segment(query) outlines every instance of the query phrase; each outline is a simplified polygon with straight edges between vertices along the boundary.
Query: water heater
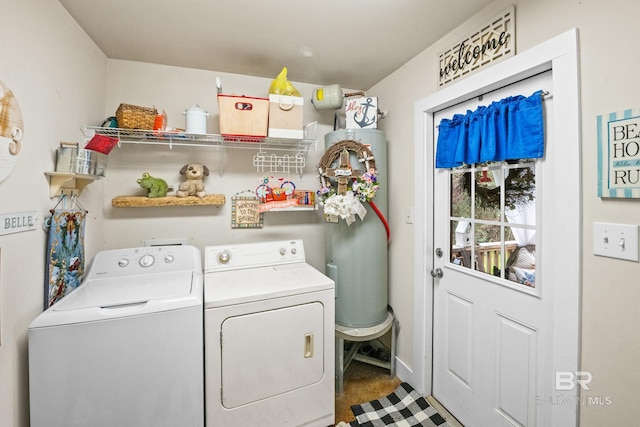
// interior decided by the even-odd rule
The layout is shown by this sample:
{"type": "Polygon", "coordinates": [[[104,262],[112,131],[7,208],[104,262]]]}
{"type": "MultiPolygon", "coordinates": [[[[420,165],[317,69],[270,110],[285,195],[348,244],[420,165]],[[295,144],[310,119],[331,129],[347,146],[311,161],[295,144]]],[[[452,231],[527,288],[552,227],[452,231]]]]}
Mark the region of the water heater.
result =
{"type": "MultiPolygon", "coordinates": [[[[386,319],[388,299],[387,248],[387,234],[385,225],[371,206],[365,202],[366,214],[363,220],[358,219],[349,226],[344,220],[325,224],[325,240],[326,274],[336,283],[335,323],[340,325],[350,327],[370,327],[378,325],[386,319]]],[[[387,211],[387,163],[386,140],[384,133],[378,129],[346,130],[342,129],[328,133],[325,137],[325,150],[330,149],[332,145],[345,140],[354,140],[366,145],[370,145],[375,161],[379,186],[373,201],[380,212],[386,219],[387,211]]],[[[351,153],[350,162],[353,168],[364,168],[355,154],[351,153]]]]}

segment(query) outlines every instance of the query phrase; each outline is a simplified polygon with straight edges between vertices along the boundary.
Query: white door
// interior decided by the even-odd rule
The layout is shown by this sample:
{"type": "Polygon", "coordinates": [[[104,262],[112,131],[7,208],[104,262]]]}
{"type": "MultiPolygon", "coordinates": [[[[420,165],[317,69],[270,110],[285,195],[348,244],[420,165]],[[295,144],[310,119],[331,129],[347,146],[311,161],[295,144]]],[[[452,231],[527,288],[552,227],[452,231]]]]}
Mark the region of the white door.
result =
{"type": "MultiPolygon", "coordinates": [[[[540,280],[540,273],[544,266],[539,262],[541,254],[549,249],[540,244],[545,222],[555,207],[544,203],[544,196],[536,183],[544,180],[544,160],[521,160],[516,162],[496,162],[470,165],[454,169],[436,169],[434,177],[434,272],[433,395],[466,426],[547,426],[549,413],[539,406],[538,383],[554,376],[550,355],[553,349],[552,337],[554,293],[551,284],[540,280]]],[[[441,120],[514,95],[531,95],[539,89],[553,93],[551,71],[530,78],[439,112],[434,115],[434,125],[441,120]]],[[[547,145],[558,143],[551,138],[553,99],[550,95],[543,102],[547,145]]]]}
{"type": "MultiPolygon", "coordinates": [[[[577,426],[578,388],[556,387],[556,375],[569,375],[579,369],[579,328],[581,241],[580,117],[577,30],[573,29],[464,79],[417,102],[415,106],[415,157],[414,326],[413,381],[417,390],[443,399],[452,411],[470,426],[522,424],[555,427],[577,426]],[[495,91],[550,70],[553,87],[534,87],[551,91],[550,98],[545,99],[546,136],[545,159],[535,162],[537,208],[536,227],[536,286],[530,289],[467,267],[459,267],[450,263],[449,235],[443,238],[441,232],[450,233],[451,208],[436,209],[449,201],[448,180],[444,191],[431,197],[432,190],[443,186],[436,183],[433,151],[438,112],[484,94],[483,103],[490,101],[495,91]],[[530,303],[536,305],[550,316],[546,320],[520,308],[530,303]],[[438,268],[443,270],[443,279],[433,279],[429,272],[438,268]],[[535,373],[524,372],[521,358],[526,358],[535,373]],[[448,310],[436,299],[444,295],[451,306],[448,310]],[[455,377],[443,386],[444,374],[455,377]],[[435,255],[439,246],[443,251],[442,258],[435,255]],[[483,366],[473,361],[477,358],[485,361],[483,366]],[[460,289],[456,288],[455,278],[461,280],[460,289]],[[450,388],[455,388],[458,395],[452,396],[450,388]],[[446,331],[443,322],[450,320],[446,331]]],[[[466,264],[475,266],[475,250],[466,264]]],[[[528,92],[519,88],[509,94],[528,92]]],[[[521,222],[516,223],[518,228],[527,229],[521,222]]],[[[478,182],[483,175],[480,168],[478,182]]]]}

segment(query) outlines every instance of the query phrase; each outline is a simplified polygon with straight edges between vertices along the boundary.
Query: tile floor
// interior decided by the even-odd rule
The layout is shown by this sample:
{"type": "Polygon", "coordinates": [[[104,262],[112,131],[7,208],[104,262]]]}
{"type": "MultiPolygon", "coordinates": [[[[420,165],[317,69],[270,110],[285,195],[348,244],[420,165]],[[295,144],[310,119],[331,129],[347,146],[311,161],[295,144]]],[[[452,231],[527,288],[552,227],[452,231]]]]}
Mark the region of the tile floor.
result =
{"type": "Polygon", "coordinates": [[[393,392],[401,382],[399,378],[391,378],[389,375],[389,370],[357,361],[353,360],[344,373],[344,391],[341,395],[336,395],[336,424],[342,421],[347,423],[356,420],[351,409],[351,405],[363,403],[385,396],[393,392]]]}
{"type": "MultiPolygon", "coordinates": [[[[359,404],[383,397],[391,393],[400,385],[401,381],[398,377],[392,378],[389,375],[389,370],[354,360],[344,373],[344,392],[335,398],[335,424],[342,422],[348,423],[355,420],[351,407],[352,405],[359,404]]],[[[427,400],[447,421],[452,427],[464,427],[454,418],[436,401],[428,395],[427,400]]]]}

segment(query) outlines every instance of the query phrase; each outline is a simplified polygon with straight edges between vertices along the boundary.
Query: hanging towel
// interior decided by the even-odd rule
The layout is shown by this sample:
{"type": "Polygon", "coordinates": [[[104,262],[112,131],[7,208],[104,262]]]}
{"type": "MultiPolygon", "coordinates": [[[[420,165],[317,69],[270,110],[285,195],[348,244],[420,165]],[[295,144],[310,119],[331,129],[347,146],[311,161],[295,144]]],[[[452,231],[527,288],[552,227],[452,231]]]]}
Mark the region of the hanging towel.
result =
{"type": "Polygon", "coordinates": [[[86,211],[82,210],[53,209],[48,237],[47,249],[45,293],[45,309],[49,307],[80,285],[84,272],[84,236],[86,211]]]}
{"type": "Polygon", "coordinates": [[[465,115],[457,114],[450,119],[444,119],[440,122],[436,154],[436,168],[458,167],[465,164],[521,159],[542,158],[544,153],[544,132],[542,102],[542,91],[538,91],[528,97],[520,95],[506,98],[486,106],[480,106],[474,111],[468,110],[465,115]]]}

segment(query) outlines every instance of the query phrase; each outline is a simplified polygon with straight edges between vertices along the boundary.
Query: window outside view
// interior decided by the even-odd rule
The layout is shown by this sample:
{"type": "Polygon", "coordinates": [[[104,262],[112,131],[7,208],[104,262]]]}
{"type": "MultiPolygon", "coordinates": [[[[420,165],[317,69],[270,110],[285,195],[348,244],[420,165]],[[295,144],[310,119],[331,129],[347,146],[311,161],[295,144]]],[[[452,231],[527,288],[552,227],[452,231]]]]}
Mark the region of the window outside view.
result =
{"type": "Polygon", "coordinates": [[[535,162],[531,160],[521,160],[512,162],[488,163],[469,165],[450,170],[451,205],[450,209],[451,263],[533,288],[536,288],[536,219],[535,196],[536,185],[535,162]]]}

